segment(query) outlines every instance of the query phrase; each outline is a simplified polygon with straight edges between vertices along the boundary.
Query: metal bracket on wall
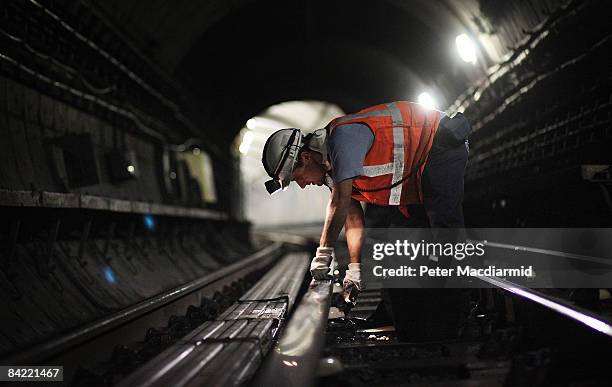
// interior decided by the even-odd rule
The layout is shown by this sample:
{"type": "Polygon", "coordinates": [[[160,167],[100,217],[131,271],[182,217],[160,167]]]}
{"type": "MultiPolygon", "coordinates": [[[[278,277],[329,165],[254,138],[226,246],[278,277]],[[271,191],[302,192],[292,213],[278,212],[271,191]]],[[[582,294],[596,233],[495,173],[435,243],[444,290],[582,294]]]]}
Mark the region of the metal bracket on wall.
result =
{"type": "Polygon", "coordinates": [[[173,257],[172,250],[172,246],[173,242],[172,241],[173,235],[168,235],[172,233],[172,225],[167,225],[162,223],[160,229],[158,240],[161,249],[171,262],[177,265],[180,263],[173,257]]]}
{"type": "Polygon", "coordinates": [[[86,250],[89,244],[89,238],[92,222],[91,218],[85,221],[81,235],[78,250],[75,258],[81,269],[82,274],[81,278],[85,279],[87,283],[92,284],[96,282],[95,278],[93,277],[91,272],[86,269],[89,263],[85,258],[86,250]]]}
{"type": "Polygon", "coordinates": [[[155,249],[154,241],[151,240],[152,237],[149,232],[145,230],[145,233],[141,244],[138,243],[138,239],[134,236],[132,243],[136,247],[135,252],[139,258],[143,258],[140,260],[149,270],[153,270],[154,264],[150,257],[151,255],[149,249],[155,249]]]}
{"type": "Polygon", "coordinates": [[[50,228],[46,243],[46,250],[36,255],[36,262],[38,274],[44,279],[49,280],[50,284],[59,292],[63,294],[64,288],[60,281],[55,273],[57,267],[51,262],[54,258],[55,246],[61,223],[60,219],[55,219],[51,225],[50,228]]]}
{"type": "Polygon", "coordinates": [[[112,238],[113,238],[116,225],[115,221],[111,221],[108,226],[106,234],[106,238],[104,246],[103,254],[102,255],[105,261],[109,263],[110,259],[108,255],[110,249],[111,243],[112,238]]]}
{"type": "Polygon", "coordinates": [[[83,226],[83,230],[81,236],[79,246],[77,257],[77,261],[82,268],[85,268],[87,265],[87,261],[85,261],[83,257],[91,228],[92,220],[88,219],[83,226]]]}
{"type": "Polygon", "coordinates": [[[0,285],[4,285],[2,287],[7,289],[10,296],[14,299],[18,299],[22,297],[22,294],[13,281],[13,279],[16,275],[10,272],[10,267],[14,257],[17,245],[18,238],[21,225],[21,219],[16,219],[11,222],[9,235],[8,246],[5,258],[0,264],[0,285]]]}
{"type": "Polygon", "coordinates": [[[133,240],[135,228],[135,224],[134,222],[130,222],[128,226],[128,229],[127,234],[125,240],[125,257],[128,262],[133,260],[133,256],[132,251],[133,247],[132,246],[134,242],[133,240]]]}
{"type": "Polygon", "coordinates": [[[125,247],[123,256],[133,274],[137,274],[139,271],[135,265],[134,265],[132,252],[133,236],[134,236],[135,224],[133,221],[128,224],[128,229],[124,244],[125,247]]]}
{"type": "Polygon", "coordinates": [[[10,227],[9,240],[9,244],[6,256],[4,260],[1,264],[2,269],[8,272],[9,269],[13,260],[17,244],[18,237],[21,225],[21,219],[17,219],[12,221],[10,227]]]}

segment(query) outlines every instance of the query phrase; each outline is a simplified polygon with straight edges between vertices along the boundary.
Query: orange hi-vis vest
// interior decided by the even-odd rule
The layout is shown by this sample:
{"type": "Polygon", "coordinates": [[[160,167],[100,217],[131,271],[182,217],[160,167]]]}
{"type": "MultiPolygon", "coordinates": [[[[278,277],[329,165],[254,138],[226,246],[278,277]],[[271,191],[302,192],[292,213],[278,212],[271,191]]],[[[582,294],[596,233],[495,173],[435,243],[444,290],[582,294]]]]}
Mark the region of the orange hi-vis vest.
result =
{"type": "Polygon", "coordinates": [[[405,101],[398,101],[374,106],[349,115],[339,117],[331,121],[327,127],[329,135],[338,125],[353,123],[366,124],[374,133],[374,141],[364,160],[363,175],[353,180],[353,199],[378,205],[398,205],[404,212],[407,204],[422,204],[423,200],[421,178],[440,120],[440,112],[432,109],[428,109],[419,104],[405,101]]]}

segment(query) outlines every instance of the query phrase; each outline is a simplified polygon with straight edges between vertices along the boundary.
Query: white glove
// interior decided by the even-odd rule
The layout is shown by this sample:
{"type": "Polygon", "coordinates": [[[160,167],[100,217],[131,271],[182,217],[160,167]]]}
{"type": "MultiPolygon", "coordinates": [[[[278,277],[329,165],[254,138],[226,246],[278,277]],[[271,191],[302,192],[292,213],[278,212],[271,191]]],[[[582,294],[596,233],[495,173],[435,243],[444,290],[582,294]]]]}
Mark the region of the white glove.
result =
{"type": "Polygon", "coordinates": [[[316,253],[315,257],[311,260],[310,272],[313,278],[317,280],[322,280],[328,278],[329,266],[332,260],[332,257],[334,253],[334,247],[318,247],[316,253]]]}
{"type": "Polygon", "coordinates": [[[345,273],[345,277],[343,281],[343,297],[346,302],[349,303],[355,304],[357,296],[362,289],[361,282],[361,276],[360,263],[348,263],[348,269],[345,273]]]}

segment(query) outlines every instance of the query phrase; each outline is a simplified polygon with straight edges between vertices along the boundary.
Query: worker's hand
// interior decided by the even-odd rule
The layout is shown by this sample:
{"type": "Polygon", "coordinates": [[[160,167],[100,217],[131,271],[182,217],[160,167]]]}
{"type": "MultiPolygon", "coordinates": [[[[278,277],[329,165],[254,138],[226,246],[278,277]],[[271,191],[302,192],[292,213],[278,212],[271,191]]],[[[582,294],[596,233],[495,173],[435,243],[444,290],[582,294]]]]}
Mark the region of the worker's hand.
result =
{"type": "Polygon", "coordinates": [[[332,257],[334,253],[334,247],[318,247],[316,253],[315,257],[311,260],[310,272],[313,278],[317,280],[322,280],[328,278],[329,266],[332,260],[332,257]]]}
{"type": "Polygon", "coordinates": [[[357,296],[362,289],[361,280],[361,276],[360,263],[348,263],[348,269],[345,273],[345,277],[343,283],[343,299],[348,303],[354,305],[356,301],[357,296]]]}

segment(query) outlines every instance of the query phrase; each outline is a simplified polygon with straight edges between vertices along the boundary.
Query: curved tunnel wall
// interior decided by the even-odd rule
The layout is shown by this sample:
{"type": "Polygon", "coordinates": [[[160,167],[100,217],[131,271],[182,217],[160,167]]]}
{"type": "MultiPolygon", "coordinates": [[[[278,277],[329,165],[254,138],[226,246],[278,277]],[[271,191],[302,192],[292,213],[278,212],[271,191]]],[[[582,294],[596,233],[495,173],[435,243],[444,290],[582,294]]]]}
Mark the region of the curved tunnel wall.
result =
{"type": "Polygon", "coordinates": [[[609,1],[416,1],[299,1],[209,1],[194,10],[191,1],[178,4],[170,0],[92,3],[85,1],[1,1],[0,112],[0,198],[3,218],[0,224],[0,296],[11,309],[11,329],[17,340],[0,336],[0,351],[32,343],[205,273],[228,257],[231,262],[249,252],[230,238],[248,239],[246,225],[226,222],[237,206],[236,161],[229,153],[230,144],[246,120],[272,104],[289,100],[317,99],[335,103],[348,112],[385,101],[414,98],[423,86],[435,89],[450,112],[464,111],[474,125],[466,184],[466,217],[470,225],[503,226],[610,226],[609,177],[584,174],[586,165],[610,165],[612,106],[611,68],[606,56],[610,49],[609,1]],[[210,154],[219,202],[205,203],[179,154],[197,149],[210,154]],[[455,60],[452,38],[463,29],[480,39],[479,65],[470,67],[455,60]],[[84,307],[50,319],[42,308],[20,315],[18,307],[31,300],[47,300],[50,308],[57,314],[73,303],[84,307]],[[160,213],[159,231],[153,237],[143,226],[143,213],[160,213]],[[108,264],[123,280],[118,288],[109,283],[108,264]],[[124,175],[130,164],[139,178],[124,175]],[[183,266],[169,260],[179,255],[183,266]],[[218,230],[227,227],[230,240],[218,230]],[[63,294],[58,285],[71,284],[63,294]],[[120,175],[113,176],[118,160],[120,175]]]}
{"type": "MultiPolygon", "coordinates": [[[[49,2],[5,2],[3,75],[4,79],[5,163],[1,187],[8,189],[84,192],[126,199],[215,208],[231,212],[237,165],[227,151],[237,131],[248,118],[270,105],[287,100],[316,99],[330,101],[350,112],[368,105],[396,99],[413,99],[424,88],[430,88],[449,111],[464,110],[478,129],[472,140],[473,155],[468,174],[468,201],[480,195],[479,182],[486,183],[500,160],[479,158],[500,140],[504,144],[533,130],[560,116],[552,110],[589,109],[590,90],[596,87],[596,114],[603,129],[607,124],[607,78],[578,70],[608,44],[600,15],[606,15],[610,5],[603,1],[553,1],[512,3],[494,0],[461,2],[406,2],[388,0],[375,3],[338,1],[268,2],[210,2],[194,10],[193,5],[175,6],[168,1],[121,3],[98,3],[61,1],[49,2]],[[163,175],[164,150],[174,150],[191,138],[211,154],[220,201],[215,205],[198,202],[192,193],[176,193],[163,175]],[[91,130],[98,183],[65,188],[63,176],[53,176],[56,162],[48,140],[67,134],[88,134],[91,130]],[[106,156],[115,146],[133,148],[144,175],[138,182],[147,188],[138,190],[131,181],[110,182],[106,156]],[[457,61],[453,45],[453,36],[462,30],[479,38],[479,64],[473,67],[457,61]],[[45,14],[45,7],[70,23],[80,35],[108,54],[107,58],[45,14]],[[559,98],[548,107],[531,84],[545,86],[547,81],[559,98]],[[39,53],[50,54],[58,63],[49,64],[29,48],[39,49],[39,53]],[[111,88],[109,92],[94,94],[81,77],[98,89],[111,88]],[[517,114],[527,123],[515,131],[517,114]],[[532,74],[552,74],[539,82],[532,74]],[[29,154],[23,163],[15,155],[29,154]],[[170,31],[177,19],[182,27],[170,31]],[[41,178],[27,178],[40,172],[41,178]],[[57,87],[56,80],[67,87],[57,87]]],[[[602,146],[579,145],[576,153],[594,155],[591,159],[571,157],[574,167],[587,162],[606,163],[602,146]]],[[[598,139],[591,142],[608,145],[609,133],[597,128],[598,139]]],[[[502,160],[509,160],[524,146],[519,144],[509,148],[502,160]]],[[[510,160],[504,170],[514,170],[521,162],[510,160]]],[[[489,192],[486,201],[502,200],[497,193],[489,192]]],[[[193,185],[187,178],[181,190],[190,192],[193,185]]],[[[480,213],[478,222],[497,219],[480,213]]],[[[606,74],[605,66],[595,60],[593,64],[606,74]]],[[[520,175],[539,173],[537,168],[520,175]]],[[[514,185],[526,191],[527,185],[514,185]]]]}
{"type": "Polygon", "coordinates": [[[206,202],[181,156],[182,152],[197,148],[209,153],[216,185],[228,193],[232,183],[232,162],[216,143],[215,136],[207,136],[201,110],[193,110],[192,105],[198,106],[197,99],[115,31],[83,4],[67,9],[61,3],[13,2],[2,3],[3,13],[1,37],[3,41],[1,86],[3,139],[1,143],[3,167],[0,176],[0,188],[5,190],[4,195],[19,204],[21,200],[11,191],[28,191],[37,203],[44,206],[42,192],[56,192],[93,195],[131,201],[208,208],[230,212],[229,195],[221,195],[218,203],[206,202]]]}

